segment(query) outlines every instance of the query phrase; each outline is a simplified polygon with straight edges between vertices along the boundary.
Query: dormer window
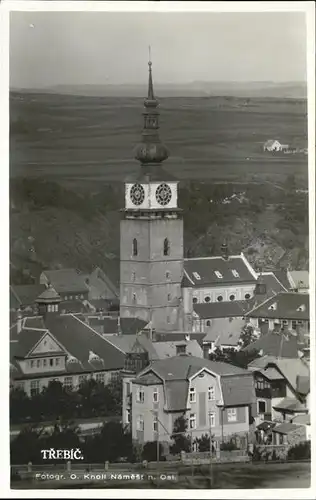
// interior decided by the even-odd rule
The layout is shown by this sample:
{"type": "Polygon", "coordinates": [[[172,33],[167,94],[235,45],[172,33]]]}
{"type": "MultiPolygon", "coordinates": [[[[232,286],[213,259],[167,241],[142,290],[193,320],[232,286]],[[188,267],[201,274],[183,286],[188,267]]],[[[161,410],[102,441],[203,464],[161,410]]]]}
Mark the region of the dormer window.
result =
{"type": "Polygon", "coordinates": [[[239,278],[240,277],[239,274],[237,270],[234,269],[233,268],[232,273],[235,278],[239,278]]]}
{"type": "Polygon", "coordinates": [[[222,279],[223,277],[223,275],[218,271],[214,271],[215,274],[217,278],[222,279]]]}
{"type": "Polygon", "coordinates": [[[78,363],[78,362],[77,358],[73,357],[75,356],[69,355],[67,359],[67,363],[78,363]]]}
{"type": "Polygon", "coordinates": [[[96,354],[92,351],[89,351],[89,362],[94,361],[101,361],[101,358],[96,354]]]}
{"type": "Polygon", "coordinates": [[[274,303],[270,305],[268,309],[271,310],[276,310],[277,308],[277,303],[274,303]]]}
{"type": "Polygon", "coordinates": [[[201,278],[199,274],[200,273],[194,272],[193,272],[193,277],[197,280],[201,280],[201,278]]]}
{"type": "Polygon", "coordinates": [[[297,308],[298,313],[299,312],[304,312],[306,310],[306,306],[303,304],[301,305],[297,308]]]}

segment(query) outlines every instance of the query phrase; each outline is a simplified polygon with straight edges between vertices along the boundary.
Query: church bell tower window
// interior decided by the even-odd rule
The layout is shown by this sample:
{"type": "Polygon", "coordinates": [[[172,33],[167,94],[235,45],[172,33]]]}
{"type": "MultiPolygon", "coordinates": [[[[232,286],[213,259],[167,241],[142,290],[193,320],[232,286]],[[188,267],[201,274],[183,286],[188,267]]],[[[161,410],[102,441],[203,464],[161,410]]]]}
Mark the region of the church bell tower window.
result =
{"type": "Polygon", "coordinates": [[[133,256],[137,256],[138,254],[138,243],[136,238],[134,238],[133,241],[133,256]]]}
{"type": "Polygon", "coordinates": [[[170,244],[168,238],[166,238],[164,239],[164,243],[163,250],[164,256],[168,256],[170,253],[170,244]]]}

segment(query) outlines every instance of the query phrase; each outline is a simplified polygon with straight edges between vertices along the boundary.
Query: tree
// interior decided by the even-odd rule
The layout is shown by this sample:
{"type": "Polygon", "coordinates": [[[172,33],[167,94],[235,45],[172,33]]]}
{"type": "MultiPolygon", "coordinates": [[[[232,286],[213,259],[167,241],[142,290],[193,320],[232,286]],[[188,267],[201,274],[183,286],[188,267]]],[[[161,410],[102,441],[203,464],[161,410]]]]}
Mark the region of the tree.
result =
{"type": "Polygon", "coordinates": [[[239,341],[242,348],[244,348],[256,340],[256,336],[254,334],[254,328],[252,325],[248,324],[246,324],[243,328],[241,333],[240,340],[241,341],[239,341]]]}
{"type": "Polygon", "coordinates": [[[191,441],[190,437],[186,435],[188,425],[187,420],[184,416],[180,416],[175,420],[174,424],[173,433],[170,438],[175,442],[170,448],[171,453],[174,454],[181,453],[179,452],[184,451],[189,452],[191,448],[191,441]]]}
{"type": "Polygon", "coordinates": [[[30,426],[24,427],[18,435],[11,441],[10,446],[10,458],[11,464],[26,464],[30,462],[35,463],[41,463],[41,449],[46,448],[42,444],[42,439],[43,429],[38,429],[31,425],[30,426]]]}
{"type": "MultiPolygon", "coordinates": [[[[201,452],[205,452],[210,451],[210,437],[208,433],[204,434],[199,438],[196,439],[196,442],[198,446],[198,451],[201,452]]],[[[212,444],[212,451],[214,451],[214,447],[212,444]]],[[[212,437],[213,439],[213,436],[212,437]]]]}
{"type": "Polygon", "coordinates": [[[12,388],[10,391],[10,419],[11,423],[15,423],[24,422],[28,414],[29,404],[30,404],[30,400],[26,393],[25,393],[23,389],[19,388],[12,388]]]}
{"type": "MultiPolygon", "coordinates": [[[[146,442],[143,448],[142,453],[142,460],[153,461],[157,461],[157,441],[149,441],[151,442],[146,442]]],[[[163,452],[163,447],[161,443],[159,443],[159,460],[161,461],[165,459],[163,452]]]]}
{"type": "Polygon", "coordinates": [[[131,433],[125,431],[120,423],[112,422],[108,422],[103,424],[101,432],[89,440],[85,441],[87,445],[86,449],[87,461],[98,463],[107,461],[114,462],[121,458],[129,459],[133,454],[133,446],[131,433]]]}

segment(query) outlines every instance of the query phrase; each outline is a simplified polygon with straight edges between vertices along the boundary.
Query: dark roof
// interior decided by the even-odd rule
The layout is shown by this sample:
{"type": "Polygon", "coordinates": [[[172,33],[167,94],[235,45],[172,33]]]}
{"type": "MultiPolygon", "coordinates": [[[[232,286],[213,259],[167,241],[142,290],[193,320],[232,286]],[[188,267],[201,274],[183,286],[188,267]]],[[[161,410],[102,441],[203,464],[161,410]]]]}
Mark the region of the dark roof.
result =
{"type": "Polygon", "coordinates": [[[242,349],[243,351],[247,351],[249,352],[253,350],[263,351],[263,355],[265,355],[286,358],[297,358],[298,354],[299,348],[297,337],[288,332],[284,331],[271,331],[264,335],[263,335],[258,339],[242,349]]]}
{"type": "Polygon", "coordinates": [[[237,301],[205,303],[199,303],[193,304],[193,308],[195,313],[202,319],[222,318],[235,317],[243,317],[248,310],[249,306],[248,302],[246,301],[237,301]]]}
{"type": "Polygon", "coordinates": [[[277,279],[279,280],[286,290],[289,290],[290,288],[290,284],[288,280],[287,273],[286,271],[280,270],[274,270],[273,272],[277,279]]]}
{"type": "Polygon", "coordinates": [[[104,370],[113,370],[123,368],[124,364],[125,356],[123,352],[117,348],[106,339],[92,329],[74,315],[66,315],[60,316],[47,316],[45,323],[46,326],[60,344],[64,346],[69,353],[80,361],[84,370],[96,371],[89,361],[89,351],[92,351],[103,360],[104,370]]]}
{"type": "Polygon", "coordinates": [[[61,302],[61,298],[52,285],[50,285],[37,297],[36,302],[39,303],[46,303],[57,302],[61,302]]]}
{"type": "MultiPolygon", "coordinates": [[[[77,317],[73,315],[62,315],[50,314],[46,316],[45,321],[42,317],[30,318],[26,318],[22,329],[20,333],[11,338],[10,347],[10,354],[13,365],[17,366],[15,360],[18,358],[24,358],[35,346],[46,333],[50,333],[60,346],[60,353],[64,353],[76,359],[76,362],[66,363],[66,372],[73,373],[113,370],[119,370],[124,367],[125,353],[120,349],[115,346],[107,339],[103,337],[92,329],[77,317]],[[95,354],[99,359],[93,359],[95,354]]],[[[18,377],[30,378],[30,374],[23,374],[19,372],[18,377]]],[[[43,372],[34,374],[38,377],[44,376],[43,372]]],[[[59,375],[65,372],[58,371],[59,375]]]]}
{"type": "Polygon", "coordinates": [[[227,406],[255,404],[255,394],[252,373],[248,371],[227,363],[215,362],[206,359],[193,356],[174,356],[176,357],[153,361],[136,379],[138,381],[149,373],[154,373],[164,381],[167,407],[168,411],[180,411],[186,409],[188,391],[189,379],[203,369],[207,369],[220,376],[223,393],[223,404],[227,406]]]}
{"type": "Polygon", "coordinates": [[[281,292],[278,294],[270,298],[260,305],[248,312],[246,316],[257,318],[282,319],[307,320],[309,319],[309,293],[281,292]]]}
{"type": "Polygon", "coordinates": [[[206,335],[203,340],[203,343],[208,342],[215,342],[215,346],[219,347],[222,345],[226,345],[237,346],[241,335],[242,329],[245,325],[245,321],[241,318],[217,318],[212,320],[210,328],[208,327],[206,335]]]}
{"type": "Polygon", "coordinates": [[[252,375],[248,376],[243,375],[239,377],[237,376],[231,377],[221,376],[221,383],[223,398],[225,406],[234,406],[250,404],[254,405],[256,402],[256,397],[255,388],[252,375]]]}
{"type": "MultiPolygon", "coordinates": [[[[104,317],[88,316],[88,320],[91,327],[96,326],[98,330],[105,334],[116,334],[118,331],[118,317],[104,317]],[[99,328],[102,327],[102,330],[99,328]]],[[[124,335],[135,335],[141,331],[147,324],[147,322],[138,318],[120,318],[120,323],[121,333],[124,335]]]]}
{"type": "Polygon", "coordinates": [[[260,370],[260,373],[265,377],[270,380],[284,380],[284,376],[275,368],[271,366],[264,369],[260,370]]]}
{"type": "Polygon", "coordinates": [[[262,421],[257,427],[258,430],[262,430],[266,431],[270,429],[271,429],[277,425],[275,422],[267,421],[262,421]]]}
{"type": "Polygon", "coordinates": [[[292,432],[297,430],[298,429],[303,427],[304,426],[300,425],[289,423],[283,423],[273,428],[273,432],[279,433],[282,434],[289,434],[292,432]]]}
{"type": "Polygon", "coordinates": [[[85,275],[81,274],[78,270],[74,269],[60,269],[56,270],[46,270],[42,272],[53,286],[58,293],[79,293],[87,293],[88,289],[85,283],[85,275]]]}
{"type": "Polygon", "coordinates": [[[258,304],[263,302],[269,298],[276,295],[281,292],[288,291],[275,275],[275,272],[265,272],[260,275],[260,279],[262,283],[266,285],[266,293],[256,297],[257,302],[259,299],[260,301],[258,304]]]}
{"type": "Polygon", "coordinates": [[[43,284],[31,284],[27,285],[10,285],[10,308],[17,308],[20,306],[33,305],[38,296],[46,290],[46,286],[43,284]]]}
{"type": "Polygon", "coordinates": [[[230,256],[227,260],[220,256],[215,257],[191,258],[184,259],[184,266],[185,272],[190,281],[190,286],[194,288],[199,288],[208,285],[214,286],[218,285],[229,284],[252,283],[256,282],[257,276],[253,269],[251,273],[251,267],[249,263],[247,264],[243,254],[236,256],[230,256]],[[222,277],[216,276],[215,272],[219,272],[222,277]]]}
{"type": "Polygon", "coordinates": [[[66,301],[62,301],[59,306],[59,309],[61,312],[64,311],[67,313],[87,313],[89,310],[89,308],[83,304],[83,302],[79,300],[68,300],[66,301]]]}
{"type": "Polygon", "coordinates": [[[156,360],[151,363],[150,367],[165,380],[182,380],[192,376],[203,368],[205,368],[219,375],[238,375],[249,374],[248,371],[230,364],[221,362],[211,361],[207,359],[193,356],[173,356],[175,357],[166,358],[162,360],[156,360]]]}
{"type": "Polygon", "coordinates": [[[298,375],[297,378],[297,385],[296,389],[298,393],[305,395],[307,395],[310,391],[310,377],[308,376],[302,376],[298,375]]]}
{"type": "Polygon", "coordinates": [[[294,398],[287,397],[282,400],[274,405],[272,407],[278,410],[283,410],[291,412],[297,412],[302,411],[307,413],[308,409],[301,403],[296,399],[294,398]]]}
{"type": "Polygon", "coordinates": [[[201,347],[203,344],[203,340],[205,337],[206,333],[196,333],[174,332],[155,332],[154,335],[154,342],[167,342],[174,341],[172,342],[184,341],[188,338],[191,340],[196,340],[201,347]]]}

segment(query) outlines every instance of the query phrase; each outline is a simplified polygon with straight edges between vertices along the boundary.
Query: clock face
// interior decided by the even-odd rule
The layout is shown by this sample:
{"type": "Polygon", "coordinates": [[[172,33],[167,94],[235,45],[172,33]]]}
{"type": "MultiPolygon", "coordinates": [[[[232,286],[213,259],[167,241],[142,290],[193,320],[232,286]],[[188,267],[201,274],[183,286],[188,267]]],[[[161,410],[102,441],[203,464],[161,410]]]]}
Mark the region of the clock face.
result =
{"type": "Polygon", "coordinates": [[[172,196],[172,192],[170,186],[164,183],[160,185],[159,185],[156,191],[156,199],[159,204],[163,206],[167,205],[171,200],[172,196]]]}
{"type": "Polygon", "coordinates": [[[136,184],[132,186],[130,192],[130,197],[133,204],[138,206],[142,204],[144,200],[145,196],[145,191],[142,185],[138,184],[136,184]]]}

